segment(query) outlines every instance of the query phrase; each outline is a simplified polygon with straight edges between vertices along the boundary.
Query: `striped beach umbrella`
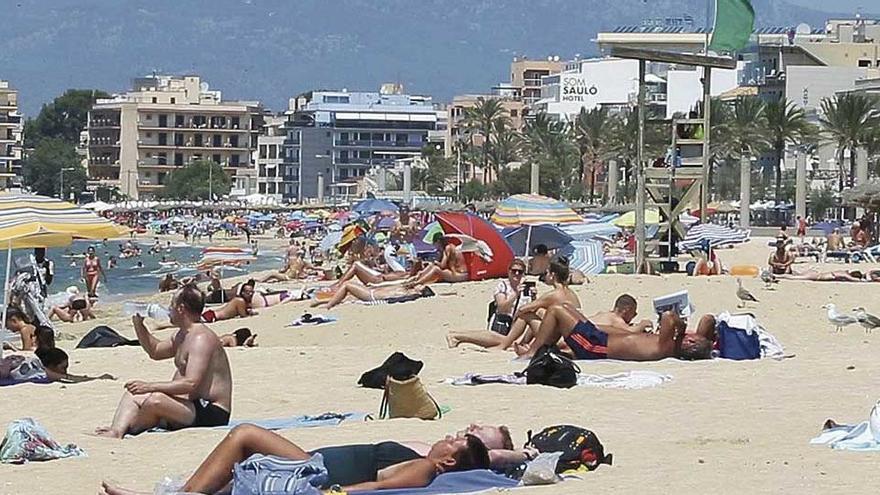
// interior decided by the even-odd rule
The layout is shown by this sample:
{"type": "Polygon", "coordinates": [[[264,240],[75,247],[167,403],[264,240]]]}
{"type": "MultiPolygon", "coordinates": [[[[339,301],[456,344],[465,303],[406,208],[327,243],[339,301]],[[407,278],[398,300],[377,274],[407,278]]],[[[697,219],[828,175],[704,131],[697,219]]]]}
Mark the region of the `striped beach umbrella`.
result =
{"type": "Polygon", "coordinates": [[[577,223],[584,221],[569,207],[560,201],[540,195],[528,194],[518,194],[509,197],[498,204],[491,218],[492,223],[502,227],[517,227],[525,225],[560,224],[577,223]]]}
{"type": "Polygon", "coordinates": [[[686,251],[701,249],[705,242],[708,242],[711,247],[716,247],[732,245],[743,243],[749,240],[750,232],[746,230],[735,229],[720,225],[710,224],[701,224],[693,227],[686,233],[685,237],[679,244],[679,249],[686,251]]]}
{"type": "Polygon", "coordinates": [[[202,256],[198,263],[197,267],[200,271],[209,268],[220,265],[238,265],[256,260],[256,257],[252,251],[236,247],[226,247],[218,246],[216,247],[207,247],[203,249],[202,256]]]}
{"type": "Polygon", "coordinates": [[[605,262],[602,242],[593,240],[587,241],[574,241],[559,250],[561,254],[569,258],[569,267],[573,270],[578,270],[587,275],[603,273],[605,269],[605,262]]]}

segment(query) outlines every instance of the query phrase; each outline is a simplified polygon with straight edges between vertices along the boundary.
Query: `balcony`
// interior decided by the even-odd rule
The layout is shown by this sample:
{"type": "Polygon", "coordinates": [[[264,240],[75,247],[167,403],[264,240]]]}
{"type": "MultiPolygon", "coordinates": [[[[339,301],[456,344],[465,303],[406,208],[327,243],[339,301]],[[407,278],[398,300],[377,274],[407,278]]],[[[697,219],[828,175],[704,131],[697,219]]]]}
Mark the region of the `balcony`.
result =
{"type": "Polygon", "coordinates": [[[88,146],[92,148],[105,147],[120,147],[120,142],[116,138],[106,137],[90,137],[88,142],[88,146]]]}
{"type": "Polygon", "coordinates": [[[388,140],[337,140],[334,144],[334,146],[347,147],[388,147],[411,148],[415,148],[419,149],[425,144],[422,142],[402,141],[388,140]]]}
{"type": "Polygon", "coordinates": [[[109,157],[94,157],[90,158],[88,162],[89,166],[108,167],[119,167],[119,160],[109,157]]]}
{"type": "Polygon", "coordinates": [[[162,126],[150,124],[146,124],[139,121],[138,126],[139,130],[160,131],[195,132],[208,133],[244,133],[255,132],[254,130],[243,128],[219,127],[218,128],[170,125],[162,126]]]}
{"type": "Polygon", "coordinates": [[[120,123],[118,120],[106,118],[96,118],[89,121],[89,128],[120,128],[120,123]]]}
{"type": "Polygon", "coordinates": [[[137,147],[145,149],[184,149],[198,151],[212,150],[219,151],[225,150],[226,151],[249,151],[250,149],[241,145],[241,143],[236,147],[224,145],[218,146],[214,146],[203,143],[200,147],[193,144],[183,144],[179,145],[173,144],[165,144],[165,145],[154,143],[139,143],[137,147]]]}

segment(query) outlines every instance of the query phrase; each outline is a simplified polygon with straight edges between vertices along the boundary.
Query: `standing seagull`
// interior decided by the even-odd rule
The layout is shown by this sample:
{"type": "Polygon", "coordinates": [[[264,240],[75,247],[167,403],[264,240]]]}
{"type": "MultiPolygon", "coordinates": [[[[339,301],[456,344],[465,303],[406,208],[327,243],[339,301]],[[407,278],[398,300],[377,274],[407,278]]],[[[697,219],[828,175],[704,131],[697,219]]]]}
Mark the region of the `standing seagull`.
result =
{"type": "Polygon", "coordinates": [[[877,317],[866,312],[865,308],[861,307],[853,308],[857,320],[863,327],[866,333],[871,333],[875,329],[880,327],[880,318],[877,317]]]}
{"type": "Polygon", "coordinates": [[[762,280],[765,284],[764,288],[768,290],[771,289],[773,284],[779,284],[779,279],[767,269],[761,270],[760,276],[762,280]]]}
{"type": "Polygon", "coordinates": [[[835,327],[837,333],[841,332],[845,326],[858,323],[858,320],[853,316],[845,314],[841,314],[836,311],[834,304],[830,303],[822,306],[823,309],[827,309],[827,318],[835,327]]]}
{"type": "Polygon", "coordinates": [[[738,288],[736,294],[739,299],[740,299],[741,303],[738,307],[746,307],[747,302],[759,302],[759,300],[754,296],[746,289],[742,285],[741,279],[737,278],[738,288]]]}

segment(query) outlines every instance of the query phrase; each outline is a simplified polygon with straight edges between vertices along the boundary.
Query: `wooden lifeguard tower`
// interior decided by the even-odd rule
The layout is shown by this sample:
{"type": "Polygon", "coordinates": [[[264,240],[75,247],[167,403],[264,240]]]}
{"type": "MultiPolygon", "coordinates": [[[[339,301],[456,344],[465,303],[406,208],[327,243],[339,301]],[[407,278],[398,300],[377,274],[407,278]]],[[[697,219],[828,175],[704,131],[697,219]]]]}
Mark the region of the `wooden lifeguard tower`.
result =
{"type": "Polygon", "coordinates": [[[685,232],[678,217],[698,194],[701,218],[705,222],[708,192],[706,187],[710,153],[710,89],[712,68],[734,69],[737,61],[732,58],[699,54],[683,53],[619,46],[615,46],[610,50],[613,57],[639,60],[638,119],[639,123],[637,160],[636,233],[637,244],[635,256],[636,272],[643,271],[649,248],[666,245],[671,258],[674,231],[682,239],[685,232]],[[652,167],[647,163],[644,150],[646,85],[645,80],[647,61],[693,66],[703,68],[701,114],[695,118],[672,119],[672,154],[663,167],[652,167]],[[649,245],[646,241],[645,228],[645,207],[656,207],[660,214],[660,228],[656,240],[649,245]]]}

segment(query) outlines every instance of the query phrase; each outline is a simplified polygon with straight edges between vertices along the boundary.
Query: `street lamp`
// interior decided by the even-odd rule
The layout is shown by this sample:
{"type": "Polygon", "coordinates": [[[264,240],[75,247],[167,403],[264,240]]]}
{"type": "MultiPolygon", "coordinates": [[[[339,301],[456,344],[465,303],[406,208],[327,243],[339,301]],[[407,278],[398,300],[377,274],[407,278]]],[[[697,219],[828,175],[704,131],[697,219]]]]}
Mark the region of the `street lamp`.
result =
{"type": "Polygon", "coordinates": [[[60,174],[60,187],[59,198],[64,201],[64,172],[67,171],[72,171],[76,169],[72,167],[67,167],[65,168],[61,168],[59,172],[60,174]]]}

